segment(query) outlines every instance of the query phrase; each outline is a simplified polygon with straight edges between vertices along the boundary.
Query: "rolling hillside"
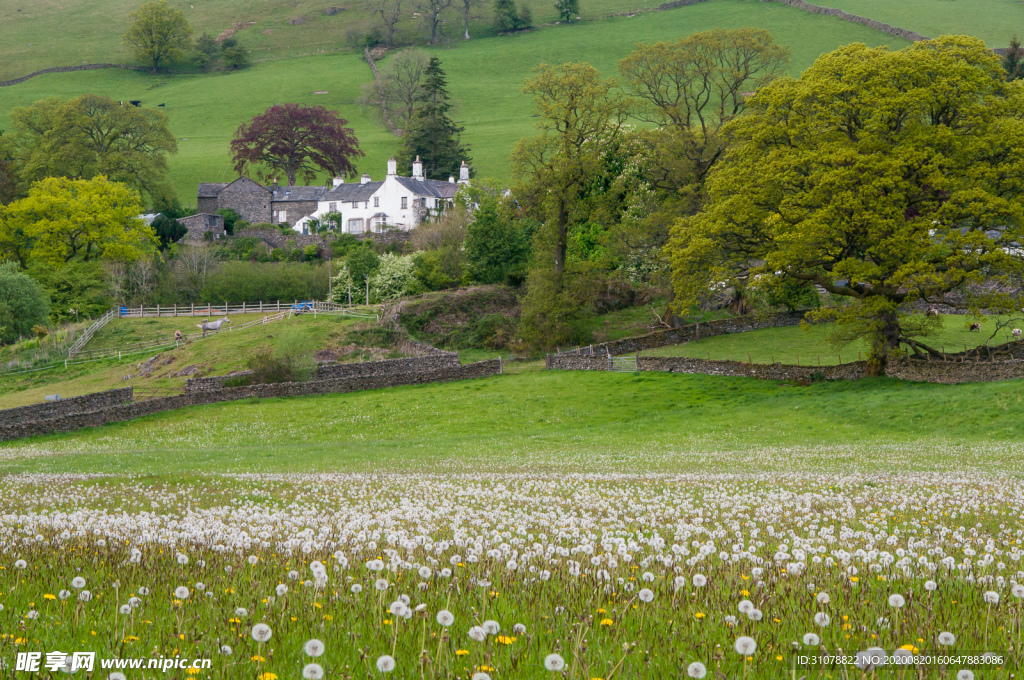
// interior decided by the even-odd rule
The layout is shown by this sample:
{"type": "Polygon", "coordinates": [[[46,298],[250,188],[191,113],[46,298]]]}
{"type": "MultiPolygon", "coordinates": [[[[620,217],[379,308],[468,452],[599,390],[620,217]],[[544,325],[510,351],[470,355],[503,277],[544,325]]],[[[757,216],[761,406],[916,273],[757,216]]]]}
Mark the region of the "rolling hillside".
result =
{"type": "MultiPolygon", "coordinates": [[[[531,100],[519,92],[523,81],[537,64],[586,59],[610,76],[615,74],[617,61],[629,53],[637,42],[666,40],[709,28],[755,26],[770,29],[778,42],[793,47],[792,73],[800,73],[820,54],[852,41],[901,48],[908,42],[839,19],[806,13],[781,4],[736,0],[710,0],[700,5],[568,25],[549,26],[518,35],[481,38],[436,49],[448,74],[450,90],[460,103],[457,115],[466,128],[465,139],[471,145],[476,175],[509,181],[508,155],[515,140],[532,133],[531,100]]],[[[319,104],[338,110],[352,124],[366,153],[357,170],[381,177],[386,159],[397,149],[397,141],[355,104],[362,86],[373,77],[359,54],[341,52],[265,62],[239,72],[198,75],[156,76],[120,70],[49,74],[0,90],[0,129],[7,128],[9,110],[55,94],[66,98],[94,91],[119,100],[140,99],[145,107],[163,104],[180,149],[170,162],[172,182],[184,204],[193,204],[199,181],[228,181],[234,177],[228,153],[229,140],[239,124],[271,105],[284,102],[319,104]]]]}

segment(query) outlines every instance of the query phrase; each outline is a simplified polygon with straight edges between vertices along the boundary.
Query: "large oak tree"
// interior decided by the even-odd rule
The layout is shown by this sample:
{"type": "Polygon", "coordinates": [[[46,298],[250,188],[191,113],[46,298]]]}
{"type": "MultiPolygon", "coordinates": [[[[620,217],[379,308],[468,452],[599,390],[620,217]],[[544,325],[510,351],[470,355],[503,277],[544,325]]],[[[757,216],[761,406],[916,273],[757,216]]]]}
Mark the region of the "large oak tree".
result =
{"type": "Polygon", "coordinates": [[[363,155],[354,132],[338,114],[321,106],[307,107],[296,104],[275,105],[239,127],[231,144],[236,171],[243,175],[251,165],[259,166],[258,176],[265,180],[279,173],[283,173],[291,186],[296,185],[296,177],[301,173],[308,183],[314,180],[319,170],[337,176],[354,176],[356,171],[353,160],[363,155]]]}
{"type": "MultiPolygon", "coordinates": [[[[993,276],[1019,280],[1024,274],[1020,249],[1024,236],[1024,87],[1006,81],[998,58],[980,40],[959,36],[919,42],[899,52],[853,44],[819,58],[799,79],[779,79],[747,101],[748,112],[728,126],[736,141],[708,178],[708,202],[702,212],[675,225],[670,250],[678,309],[697,301],[710,288],[736,282],[770,285],[785,282],[815,284],[850,303],[827,313],[853,336],[867,336],[871,343],[870,368],[878,375],[893,352],[904,345],[919,353],[935,353],[906,322],[905,305],[916,300],[942,301],[945,294],[993,276]]],[[[991,308],[1021,308],[1021,300],[1006,292],[966,303],[991,308]]]]}
{"type": "Polygon", "coordinates": [[[137,59],[151,65],[153,74],[157,72],[161,64],[180,58],[191,46],[192,30],[184,13],[180,10],[170,6],[166,0],[155,0],[141,6],[128,16],[132,23],[124,35],[124,41],[131,48],[137,59]]]}

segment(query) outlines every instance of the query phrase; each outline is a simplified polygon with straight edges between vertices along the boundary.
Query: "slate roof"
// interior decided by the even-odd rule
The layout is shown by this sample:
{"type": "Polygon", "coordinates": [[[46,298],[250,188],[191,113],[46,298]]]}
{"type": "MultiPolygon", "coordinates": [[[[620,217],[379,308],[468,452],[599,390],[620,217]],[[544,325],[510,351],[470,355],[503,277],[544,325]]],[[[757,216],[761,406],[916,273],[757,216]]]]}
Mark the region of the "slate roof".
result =
{"type": "Polygon", "coordinates": [[[216,198],[219,194],[229,183],[200,183],[198,186],[198,198],[216,198]]]}
{"type": "Polygon", "coordinates": [[[325,186],[279,186],[277,190],[273,191],[271,201],[276,202],[299,201],[319,201],[330,190],[325,186]]]}
{"type": "Polygon", "coordinates": [[[350,202],[358,202],[367,201],[385,183],[381,181],[374,182],[372,181],[364,184],[348,183],[339,185],[328,190],[320,200],[325,201],[350,202]]]}
{"type": "Polygon", "coordinates": [[[437,198],[453,198],[458,190],[458,185],[450,182],[430,179],[418,180],[409,177],[397,176],[398,182],[415,194],[422,196],[429,196],[437,198]]]}

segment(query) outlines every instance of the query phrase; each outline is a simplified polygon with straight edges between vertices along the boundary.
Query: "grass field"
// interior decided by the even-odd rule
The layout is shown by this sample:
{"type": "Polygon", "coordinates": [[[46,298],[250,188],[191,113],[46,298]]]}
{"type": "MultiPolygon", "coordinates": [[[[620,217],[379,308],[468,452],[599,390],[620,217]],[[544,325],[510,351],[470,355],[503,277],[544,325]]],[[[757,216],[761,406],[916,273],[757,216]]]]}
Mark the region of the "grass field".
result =
{"type": "Polygon", "coordinates": [[[976,36],[984,40],[989,47],[1006,47],[1014,34],[1021,33],[1024,26],[1024,5],[1014,0],[985,0],[978,2],[965,2],[961,0],[902,0],[896,3],[883,0],[818,0],[814,4],[841,9],[845,11],[933,37],[948,34],[966,34],[976,36]]]}
{"type": "MultiPolygon", "coordinates": [[[[908,42],[833,18],[809,14],[780,4],[745,2],[741,0],[710,0],[702,4],[667,11],[606,19],[577,25],[544,27],[524,34],[477,39],[437,51],[446,69],[452,94],[461,103],[456,114],[466,127],[465,139],[471,146],[477,176],[509,181],[508,155],[515,141],[533,133],[532,102],[519,90],[535,65],[585,59],[609,75],[615,75],[618,60],[627,55],[637,42],[664,40],[715,27],[733,28],[752,25],[771,29],[777,41],[793,47],[792,73],[800,73],[820,54],[852,41],[901,48],[908,42]]],[[[359,162],[358,171],[381,177],[387,159],[397,149],[397,139],[389,135],[354,104],[362,86],[373,77],[361,57],[348,52],[261,63],[246,71],[192,76],[153,76],[117,70],[45,75],[0,91],[0,129],[7,129],[9,109],[55,95],[70,97],[93,91],[119,100],[140,99],[146,107],[163,103],[180,150],[170,161],[172,183],[184,203],[192,204],[199,181],[230,181],[234,177],[228,153],[229,141],[239,124],[278,102],[320,104],[339,111],[352,124],[367,156],[359,162]]]]}
{"type": "MultiPolygon", "coordinates": [[[[869,350],[866,341],[858,340],[841,347],[834,346],[829,339],[835,328],[832,323],[805,327],[797,326],[769,329],[710,337],[699,341],[647,350],[641,354],[648,356],[680,356],[721,360],[751,361],[755,363],[778,363],[808,365],[829,365],[865,359],[869,350]]],[[[935,334],[921,339],[928,345],[952,353],[975,347],[985,342],[996,327],[996,316],[981,320],[982,332],[971,332],[968,327],[975,318],[962,315],[943,315],[943,326],[935,334]]],[[[1002,344],[1011,340],[1010,327],[991,340],[992,345],[1002,344]]]]}

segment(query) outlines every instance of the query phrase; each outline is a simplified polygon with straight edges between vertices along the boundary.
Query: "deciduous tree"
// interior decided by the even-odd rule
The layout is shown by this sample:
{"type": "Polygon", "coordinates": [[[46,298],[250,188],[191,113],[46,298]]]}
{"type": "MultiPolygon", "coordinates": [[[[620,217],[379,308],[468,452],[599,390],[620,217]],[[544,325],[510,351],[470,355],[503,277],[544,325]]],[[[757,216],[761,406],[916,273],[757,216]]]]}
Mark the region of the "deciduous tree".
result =
{"type": "Polygon", "coordinates": [[[393,47],[394,43],[394,36],[397,24],[402,15],[401,7],[403,0],[377,0],[375,7],[375,13],[380,17],[384,27],[384,31],[385,47],[389,49],[393,47]]]}
{"type": "Polygon", "coordinates": [[[132,23],[124,35],[124,40],[139,60],[151,64],[153,73],[157,72],[161,64],[180,58],[191,45],[192,30],[184,13],[180,10],[170,6],[166,0],[155,0],[141,6],[128,16],[132,23]]]}
{"type": "Polygon", "coordinates": [[[430,44],[438,44],[444,33],[444,27],[448,20],[448,12],[454,4],[454,0],[417,0],[416,7],[421,15],[421,22],[428,33],[430,44]]]}
{"type": "Polygon", "coordinates": [[[239,127],[231,144],[236,171],[242,175],[253,165],[259,166],[259,177],[266,179],[278,173],[285,174],[291,187],[295,185],[297,175],[302,174],[307,182],[314,180],[319,170],[337,176],[355,176],[354,159],[364,155],[352,129],[347,126],[347,120],[321,106],[307,107],[295,103],[272,106],[265,112],[239,127]]]}
{"type": "Polygon", "coordinates": [[[175,139],[168,129],[166,116],[160,111],[123,105],[104,96],[88,94],[71,100],[52,98],[42,100],[28,107],[15,108],[11,111],[13,152],[21,169],[23,181],[27,183],[58,176],[87,179],[103,175],[113,181],[124,183],[149,197],[151,203],[168,202],[171,192],[166,179],[167,166],[166,156],[177,151],[175,139]]]}
{"type": "MultiPolygon", "coordinates": [[[[780,278],[815,284],[850,303],[818,315],[838,320],[849,336],[864,335],[871,341],[870,368],[879,375],[892,353],[905,344],[917,353],[939,354],[915,336],[923,329],[909,327],[902,306],[916,300],[941,302],[945,293],[989,277],[1024,277],[1020,247],[1024,236],[1024,90],[1006,82],[999,60],[980,40],[959,36],[919,42],[899,52],[853,44],[819,58],[798,80],[779,79],[747,100],[748,112],[728,127],[738,142],[708,178],[708,204],[698,216],[678,222],[670,246],[677,309],[683,309],[708,290],[723,284],[780,278]]],[[[968,303],[993,309],[1020,309],[1021,300],[1010,294],[995,293],[968,303]]]]}
{"type": "Polygon", "coordinates": [[[360,103],[368,108],[394,134],[400,137],[404,136],[423,93],[422,80],[429,61],[429,55],[422,49],[406,49],[390,56],[375,74],[375,81],[365,85],[360,103]]]}
{"type": "Polygon", "coordinates": [[[15,261],[0,264],[0,344],[7,344],[17,340],[18,336],[29,335],[33,326],[38,325],[46,326],[50,310],[50,300],[41,285],[31,277],[23,272],[15,261]]]}
{"type": "Polygon", "coordinates": [[[561,20],[571,23],[573,19],[579,14],[579,0],[556,0],[555,4],[555,8],[561,20]]]}
{"type": "Polygon", "coordinates": [[[152,229],[137,217],[142,210],[139,195],[124,184],[109,181],[101,176],[94,179],[47,178],[32,185],[27,197],[8,206],[8,219],[18,226],[31,245],[30,256],[55,267],[76,258],[85,261],[103,258],[107,259],[134,260],[151,250],[157,241],[152,229]]]}

